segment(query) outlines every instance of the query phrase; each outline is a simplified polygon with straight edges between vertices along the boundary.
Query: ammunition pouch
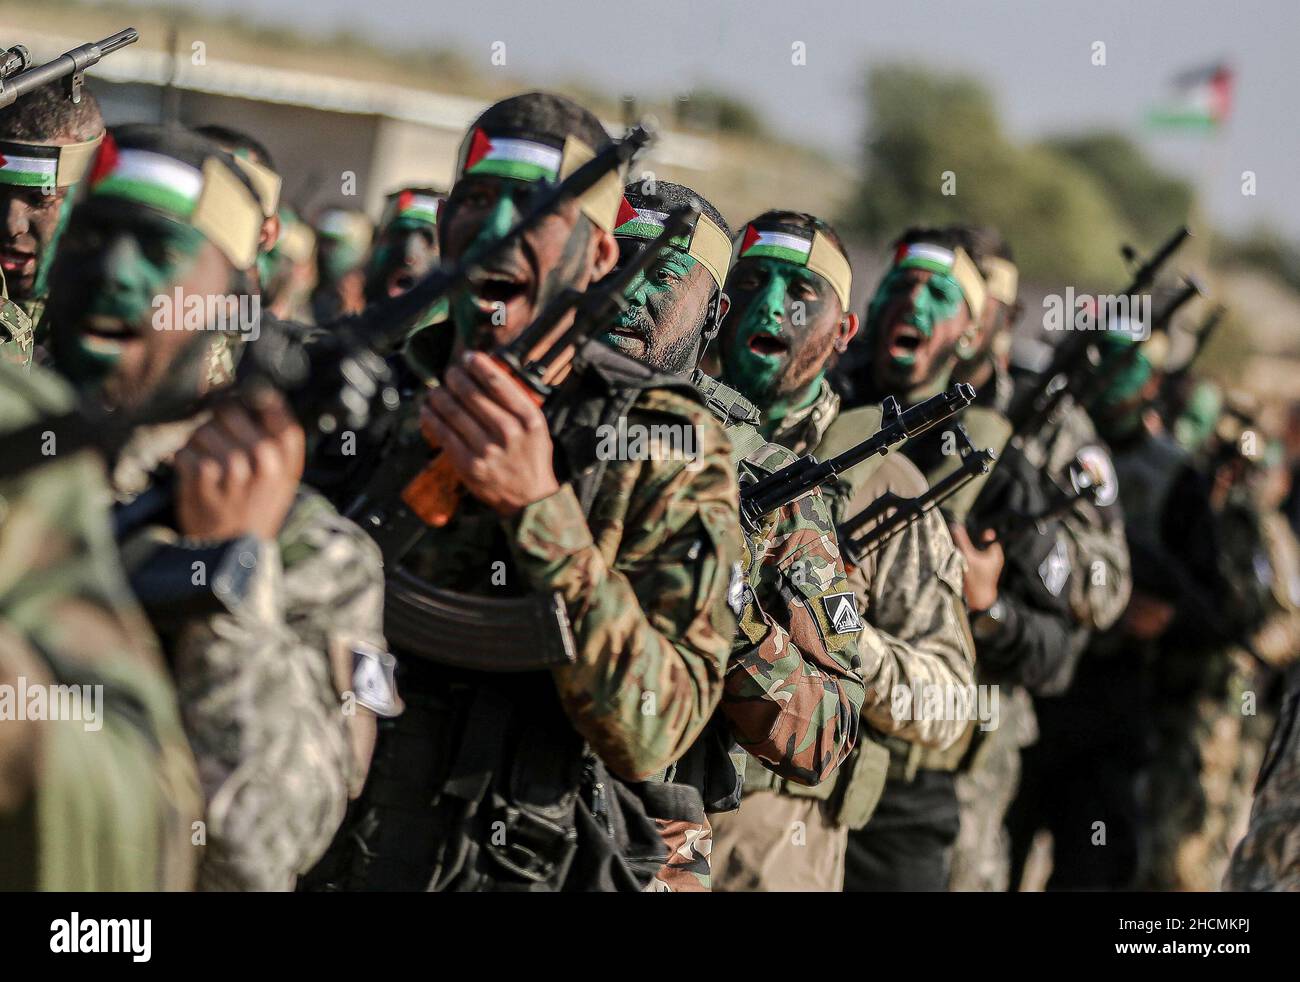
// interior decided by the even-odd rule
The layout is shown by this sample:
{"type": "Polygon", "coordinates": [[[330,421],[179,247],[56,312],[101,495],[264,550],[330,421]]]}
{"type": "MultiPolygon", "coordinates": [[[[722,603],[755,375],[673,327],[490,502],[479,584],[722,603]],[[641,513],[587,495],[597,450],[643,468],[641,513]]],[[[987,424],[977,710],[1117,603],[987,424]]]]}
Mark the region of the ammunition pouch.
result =
{"type": "Polygon", "coordinates": [[[667,803],[645,799],[640,785],[628,785],[612,775],[564,721],[552,694],[525,676],[498,676],[504,685],[429,684],[444,672],[418,662],[412,677],[403,678],[408,708],[400,718],[381,721],[383,734],[364,795],[320,865],[304,880],[303,889],[482,892],[642,891],[666,859],[664,842],[650,814],[665,810],[667,803]]]}
{"type": "MultiPolygon", "coordinates": [[[[701,735],[690,748],[663,776],[667,786],[682,786],[692,788],[701,804],[701,814],[732,811],[739,807],[744,786],[744,775],[749,757],[736,743],[725,718],[718,712],[712,717],[701,735]]],[[[690,820],[688,815],[663,815],[651,810],[655,818],[674,818],[690,820]]]]}

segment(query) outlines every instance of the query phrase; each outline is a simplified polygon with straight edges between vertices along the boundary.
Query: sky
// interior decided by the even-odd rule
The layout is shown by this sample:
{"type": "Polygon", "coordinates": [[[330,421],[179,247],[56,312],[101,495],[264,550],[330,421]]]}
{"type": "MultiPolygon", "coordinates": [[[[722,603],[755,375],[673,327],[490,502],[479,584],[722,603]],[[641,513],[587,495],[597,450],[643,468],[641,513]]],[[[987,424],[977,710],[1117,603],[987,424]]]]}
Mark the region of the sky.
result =
{"type": "Polygon", "coordinates": [[[1293,0],[768,0],[544,0],[368,0],[147,0],[156,7],[180,6],[215,14],[251,13],[258,22],[303,25],[304,33],[351,29],[385,42],[455,48],[490,71],[494,42],[505,43],[506,72],[532,83],[579,79],[620,91],[659,97],[706,84],[739,95],[758,109],[770,127],[790,141],[815,140],[836,157],[852,162],[866,125],[862,83],[867,67],[885,61],[903,61],[975,75],[994,92],[1006,129],[1024,139],[1100,126],[1123,130],[1139,139],[1157,161],[1193,180],[1215,225],[1240,232],[1263,222],[1300,241],[1300,127],[1295,104],[1300,86],[1300,2],[1293,0]],[[1236,105],[1227,127],[1218,136],[1158,135],[1142,128],[1143,115],[1165,94],[1172,75],[1224,59],[1237,70],[1236,105]],[[1245,170],[1255,175],[1255,195],[1241,193],[1245,170]],[[1104,42],[1106,65],[1093,65],[1094,42],[1104,42]],[[793,43],[803,43],[807,63],[792,65],[793,43]]]}

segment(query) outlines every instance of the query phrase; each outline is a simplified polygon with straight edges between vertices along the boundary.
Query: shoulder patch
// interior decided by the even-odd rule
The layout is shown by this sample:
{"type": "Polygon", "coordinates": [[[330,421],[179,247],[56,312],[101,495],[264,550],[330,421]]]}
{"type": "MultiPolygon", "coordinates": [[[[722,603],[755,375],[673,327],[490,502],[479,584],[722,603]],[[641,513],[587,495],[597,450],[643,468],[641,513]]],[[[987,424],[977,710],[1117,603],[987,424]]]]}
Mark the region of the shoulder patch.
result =
{"type": "Polygon", "coordinates": [[[840,634],[856,633],[861,631],[863,626],[858,614],[855,596],[850,592],[826,595],[821,598],[828,619],[835,633],[840,634]]]}
{"type": "Polygon", "coordinates": [[[732,567],[731,576],[727,592],[727,604],[738,618],[742,616],[745,604],[745,591],[746,587],[741,563],[735,562],[732,567]]]}
{"type": "Polygon", "coordinates": [[[1111,457],[1104,448],[1094,443],[1081,448],[1076,455],[1078,462],[1088,473],[1096,486],[1095,501],[1098,507],[1105,507],[1114,503],[1118,496],[1118,479],[1111,457]]]}
{"type": "Polygon", "coordinates": [[[1070,574],[1070,563],[1065,542],[1058,533],[1055,545],[1039,566],[1038,572],[1047,591],[1054,597],[1059,596],[1066,583],[1070,574]]]}

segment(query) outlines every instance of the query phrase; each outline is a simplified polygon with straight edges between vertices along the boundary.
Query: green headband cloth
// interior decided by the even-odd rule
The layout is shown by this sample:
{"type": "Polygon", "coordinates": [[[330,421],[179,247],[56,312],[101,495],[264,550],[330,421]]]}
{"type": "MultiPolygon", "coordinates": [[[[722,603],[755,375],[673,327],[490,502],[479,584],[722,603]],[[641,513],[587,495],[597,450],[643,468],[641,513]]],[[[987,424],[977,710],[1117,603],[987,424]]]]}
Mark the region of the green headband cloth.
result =
{"type": "Polygon", "coordinates": [[[195,227],[219,248],[236,268],[247,270],[255,264],[263,217],[261,204],[245,184],[217,157],[206,157],[201,169],[165,153],[131,147],[119,148],[109,136],[103,144],[90,179],[92,195],[118,197],[144,204],[195,227]]]}
{"type": "Polygon", "coordinates": [[[787,225],[756,225],[750,222],[736,239],[735,259],[756,258],[774,258],[802,266],[819,275],[829,283],[840,301],[844,311],[848,312],[851,283],[851,268],[846,257],[822,231],[787,225]]]}
{"type": "MultiPolygon", "coordinates": [[[[530,182],[558,182],[595,157],[595,151],[572,134],[561,139],[556,135],[489,133],[481,127],[473,127],[461,145],[456,173],[460,177],[486,175],[530,182]]],[[[577,199],[582,211],[597,226],[607,231],[614,230],[623,195],[623,179],[619,172],[610,172],[577,199]]]]}
{"type": "MultiPolygon", "coordinates": [[[[673,239],[672,244],[702,265],[712,278],[719,289],[723,288],[730,263],[732,249],[730,240],[718,225],[704,213],[700,213],[694,227],[688,235],[673,239]]],[[[656,238],[663,232],[669,213],[648,209],[635,208],[625,197],[621,205],[614,230],[615,236],[651,240],[656,238]]]]}
{"type": "Polygon", "coordinates": [[[49,187],[64,188],[79,182],[85,175],[103,139],[103,134],[91,140],[59,145],[47,145],[15,140],[0,140],[0,184],[28,187],[49,187]]]}
{"type": "Polygon", "coordinates": [[[978,319],[983,311],[988,293],[987,287],[975,264],[961,247],[952,249],[924,242],[900,244],[895,253],[893,267],[898,269],[917,268],[948,276],[954,280],[961,290],[972,318],[978,319]]]}
{"type": "Polygon", "coordinates": [[[424,191],[408,188],[389,194],[379,227],[384,227],[400,219],[414,221],[436,227],[441,197],[424,191]]]}

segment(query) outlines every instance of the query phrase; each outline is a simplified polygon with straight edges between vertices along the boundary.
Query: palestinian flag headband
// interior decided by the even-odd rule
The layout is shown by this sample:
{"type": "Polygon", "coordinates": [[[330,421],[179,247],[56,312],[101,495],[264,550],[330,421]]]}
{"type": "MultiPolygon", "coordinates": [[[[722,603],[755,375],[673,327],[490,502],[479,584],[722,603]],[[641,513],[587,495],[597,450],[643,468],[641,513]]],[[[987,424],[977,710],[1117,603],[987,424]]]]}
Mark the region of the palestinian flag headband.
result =
{"type": "Polygon", "coordinates": [[[390,194],[386,201],[383,216],[380,223],[382,229],[398,219],[412,220],[436,227],[439,208],[442,198],[421,190],[406,188],[390,194]]]}
{"type": "Polygon", "coordinates": [[[237,269],[247,270],[255,264],[263,217],[260,202],[221,159],[214,156],[205,158],[201,169],[165,153],[130,147],[120,148],[109,134],[105,139],[89,179],[92,195],[124,198],[150,207],[196,228],[218,247],[237,269]]]}
{"type": "Polygon", "coordinates": [[[923,269],[949,276],[959,285],[973,319],[978,319],[982,313],[988,291],[984,280],[975,264],[961,247],[951,249],[927,243],[918,242],[900,245],[895,253],[893,266],[897,269],[914,268],[923,269]]]}
{"type": "MultiPolygon", "coordinates": [[[[672,244],[700,263],[711,276],[720,290],[724,285],[731,258],[731,242],[719,226],[701,211],[693,230],[686,236],[674,239],[672,244]]],[[[666,212],[635,208],[624,196],[618,215],[614,236],[653,240],[662,233],[668,216],[666,212]]]]}
{"type": "Polygon", "coordinates": [[[847,258],[843,254],[823,232],[796,226],[774,224],[758,226],[750,222],[736,240],[735,259],[756,258],[770,258],[783,260],[806,268],[822,277],[832,286],[845,312],[849,310],[851,271],[847,258]]]}
{"type": "Polygon", "coordinates": [[[999,257],[989,257],[984,260],[985,280],[989,296],[1008,306],[1015,304],[1018,293],[1018,270],[1014,263],[999,257]]]}
{"type": "MultiPolygon", "coordinates": [[[[490,134],[480,127],[474,127],[461,144],[456,172],[457,177],[487,175],[531,182],[558,182],[595,156],[595,152],[581,140],[571,135],[561,138],[550,134],[494,132],[490,134]]],[[[622,198],[623,179],[620,173],[610,172],[578,199],[582,211],[597,227],[613,232],[622,198]]]]}
{"type": "Polygon", "coordinates": [[[0,184],[39,188],[44,187],[64,188],[79,182],[85,175],[104,137],[102,135],[89,141],[53,146],[13,140],[0,140],[0,184]]]}

